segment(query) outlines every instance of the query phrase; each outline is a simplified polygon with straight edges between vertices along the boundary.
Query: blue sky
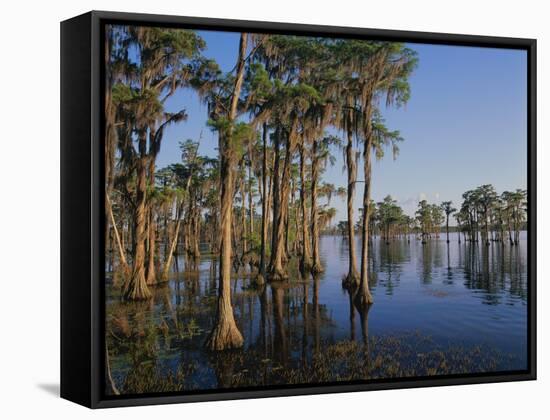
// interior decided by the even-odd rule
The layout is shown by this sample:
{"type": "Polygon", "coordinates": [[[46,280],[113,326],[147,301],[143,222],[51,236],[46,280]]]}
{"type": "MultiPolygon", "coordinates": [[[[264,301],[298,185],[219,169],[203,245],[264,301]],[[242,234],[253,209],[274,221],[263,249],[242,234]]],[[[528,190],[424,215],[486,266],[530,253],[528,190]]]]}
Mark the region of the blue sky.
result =
{"type": "MultiPolygon", "coordinates": [[[[526,51],[422,44],[407,44],[418,53],[419,65],[410,79],[412,95],[407,105],[399,109],[381,107],[388,128],[400,131],[403,139],[398,157],[394,161],[389,150],[384,159],[373,164],[373,200],[379,201],[388,194],[392,195],[409,215],[413,215],[420,198],[436,203],[451,199],[456,207],[460,205],[462,192],[490,182],[499,192],[527,187],[527,65],[526,51]]],[[[189,138],[197,140],[202,132],[201,153],[216,156],[217,137],[206,126],[206,106],[200,104],[197,95],[189,90],[182,90],[173,95],[166,104],[170,111],[185,108],[189,116],[188,121],[169,128],[166,132],[157,164],[159,168],[180,159],[178,142],[189,138]]],[[[199,31],[207,44],[205,55],[215,59],[224,71],[233,69],[238,48],[239,34],[209,31],[199,31]]],[[[341,152],[335,150],[336,164],[325,172],[324,179],[338,186],[345,186],[346,180],[341,152]]],[[[336,221],[345,219],[345,203],[336,198],[331,203],[338,211],[336,221]]],[[[359,208],[364,185],[358,183],[355,207],[359,208]]]]}

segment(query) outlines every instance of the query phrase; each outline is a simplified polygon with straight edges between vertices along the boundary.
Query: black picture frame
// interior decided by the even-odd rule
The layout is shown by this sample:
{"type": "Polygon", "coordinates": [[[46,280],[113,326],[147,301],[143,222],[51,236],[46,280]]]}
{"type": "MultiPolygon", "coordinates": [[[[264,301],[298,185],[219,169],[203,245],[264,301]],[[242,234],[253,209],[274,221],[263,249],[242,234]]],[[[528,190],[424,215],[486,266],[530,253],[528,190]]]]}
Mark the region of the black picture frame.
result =
{"type": "Polygon", "coordinates": [[[95,11],[61,22],[61,397],[91,408],[96,408],[282,396],[484,383],[531,380],[536,379],[536,40],[511,38],[342,27],[157,15],[95,11]],[[443,376],[405,379],[378,380],[365,383],[343,383],[197,392],[141,395],[105,396],[103,391],[104,377],[104,271],[104,186],[103,117],[103,26],[107,23],[148,25],[217,30],[330,36],[343,38],[376,39],[422,43],[516,49],[527,51],[528,115],[527,132],[528,174],[528,370],[500,373],[443,376]]]}

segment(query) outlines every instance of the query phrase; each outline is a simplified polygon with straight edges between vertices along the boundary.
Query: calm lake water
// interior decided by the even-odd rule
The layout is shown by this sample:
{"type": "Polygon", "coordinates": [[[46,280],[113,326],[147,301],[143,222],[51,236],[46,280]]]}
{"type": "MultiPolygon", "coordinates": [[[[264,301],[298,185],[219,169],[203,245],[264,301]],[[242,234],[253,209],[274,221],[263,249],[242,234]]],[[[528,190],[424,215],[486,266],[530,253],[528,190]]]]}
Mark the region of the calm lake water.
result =
{"type": "MultiPolygon", "coordinates": [[[[374,237],[370,254],[370,282],[374,303],[366,315],[358,311],[341,285],[342,277],[347,273],[348,259],[347,241],[339,236],[323,236],[321,240],[322,260],[325,270],[319,277],[302,278],[292,269],[289,283],[265,286],[261,291],[253,288],[247,273],[235,280],[233,297],[235,317],[245,340],[244,349],[238,352],[240,362],[229,371],[233,379],[227,379],[215,356],[204,352],[202,345],[211,328],[215,311],[217,260],[205,256],[194,267],[179,256],[173,279],[168,284],[156,288],[152,302],[126,304],[120,302],[111,287],[107,286],[107,338],[112,376],[117,386],[140,392],[173,389],[205,389],[234,386],[239,369],[246,374],[264,369],[265,365],[300,368],[328,345],[351,341],[365,342],[366,338],[400,337],[405,341],[427,336],[421,350],[428,352],[435,349],[480,347],[500,355],[501,361],[486,370],[518,370],[527,368],[527,251],[526,234],[522,233],[520,245],[513,247],[496,243],[487,246],[467,243],[458,244],[456,234],[451,234],[451,243],[447,245],[444,235],[423,245],[417,239],[398,239],[388,244],[374,237]],[[138,375],[150,375],[161,379],[179,370],[185,371],[180,377],[172,378],[169,386],[139,383],[138,375]],[[259,355],[248,359],[249,354],[259,355]]],[[[281,384],[264,376],[260,385],[281,384]]]]}

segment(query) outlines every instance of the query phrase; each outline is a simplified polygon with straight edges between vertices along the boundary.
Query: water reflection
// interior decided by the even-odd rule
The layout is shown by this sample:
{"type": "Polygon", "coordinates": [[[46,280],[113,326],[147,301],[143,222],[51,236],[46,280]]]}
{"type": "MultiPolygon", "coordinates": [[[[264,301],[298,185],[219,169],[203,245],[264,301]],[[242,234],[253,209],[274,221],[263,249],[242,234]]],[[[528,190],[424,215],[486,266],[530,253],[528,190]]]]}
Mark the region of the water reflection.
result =
{"type": "MultiPolygon", "coordinates": [[[[154,289],[154,299],[144,303],[120,303],[115,289],[107,288],[107,341],[112,380],[116,388],[141,392],[275,384],[301,380],[301,373],[325,378],[320,361],[331,353],[331,370],[336,369],[353,350],[354,358],[361,354],[360,369],[385,375],[383,357],[392,357],[391,351],[406,353],[389,338],[399,335],[415,333],[417,337],[430,337],[430,344],[422,344],[427,352],[444,345],[483,346],[509,356],[507,368],[522,369],[526,362],[526,311],[527,291],[526,242],[524,236],[520,245],[512,247],[496,243],[488,246],[459,242],[452,236],[450,245],[443,240],[433,240],[422,246],[421,241],[400,239],[386,243],[374,237],[369,263],[371,288],[375,304],[365,309],[355,306],[353,292],[341,289],[341,280],[347,270],[347,242],[336,236],[324,236],[321,242],[322,258],[326,271],[320,275],[301,275],[296,264],[292,265],[290,282],[273,283],[254,289],[246,270],[233,280],[233,295],[236,320],[245,339],[243,351],[227,352],[222,356],[205,352],[202,345],[212,325],[215,310],[217,261],[206,256],[198,260],[174,259],[173,274],[169,282],[154,289]]],[[[418,345],[412,335],[400,339],[399,345],[418,345]]],[[[502,369],[502,365],[495,364],[493,369],[502,369]]]]}

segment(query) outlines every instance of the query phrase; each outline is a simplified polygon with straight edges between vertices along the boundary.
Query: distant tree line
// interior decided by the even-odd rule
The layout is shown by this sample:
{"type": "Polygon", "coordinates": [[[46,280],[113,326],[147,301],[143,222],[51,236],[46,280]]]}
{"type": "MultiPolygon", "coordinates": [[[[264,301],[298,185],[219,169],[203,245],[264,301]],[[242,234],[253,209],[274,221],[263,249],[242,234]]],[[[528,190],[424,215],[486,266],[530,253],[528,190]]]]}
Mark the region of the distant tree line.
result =
{"type": "MultiPolygon", "coordinates": [[[[452,201],[444,201],[439,204],[430,203],[426,200],[421,200],[415,213],[415,217],[408,216],[391,196],[386,196],[383,201],[371,204],[373,214],[370,220],[372,235],[378,235],[387,242],[394,238],[406,238],[410,240],[410,235],[417,235],[422,243],[426,243],[428,239],[434,237],[439,238],[442,228],[446,233],[446,239],[449,243],[449,232],[459,232],[458,241],[481,242],[488,245],[492,242],[510,243],[518,246],[520,231],[524,229],[527,218],[527,194],[526,190],[505,191],[499,196],[492,185],[488,184],[466,192],[462,195],[463,201],[459,210],[453,207],[452,201]],[[456,226],[449,226],[451,215],[456,220],[456,226]]],[[[331,232],[337,232],[345,236],[348,235],[348,221],[340,221],[331,232]]],[[[354,230],[359,230],[359,226],[355,225],[354,230]]]]}

